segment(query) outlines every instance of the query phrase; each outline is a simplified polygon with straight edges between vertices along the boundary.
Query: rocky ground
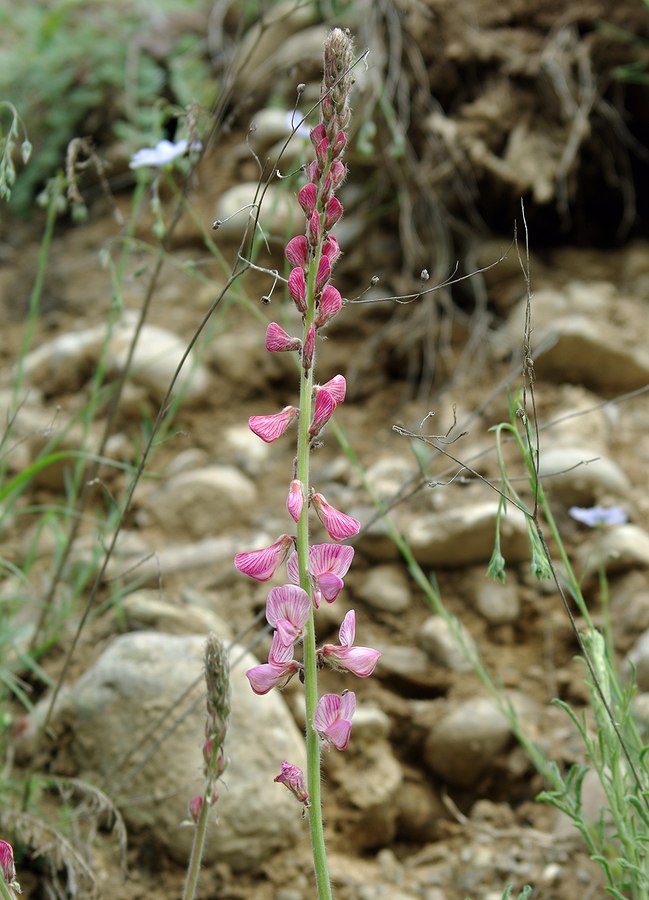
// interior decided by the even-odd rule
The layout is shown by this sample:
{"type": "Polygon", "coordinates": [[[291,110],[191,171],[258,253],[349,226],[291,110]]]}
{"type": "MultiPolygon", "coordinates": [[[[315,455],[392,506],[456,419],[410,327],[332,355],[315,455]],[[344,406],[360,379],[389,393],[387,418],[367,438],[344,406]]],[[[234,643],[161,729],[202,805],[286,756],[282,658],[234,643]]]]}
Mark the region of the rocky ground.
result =
{"type": "MultiPolygon", "coordinates": [[[[641,698],[649,691],[649,662],[642,638],[649,627],[649,496],[644,486],[649,444],[649,351],[644,129],[635,86],[625,94],[609,73],[629,58],[597,21],[641,31],[648,26],[635,4],[579,4],[567,15],[550,2],[453,5],[430,3],[373,4],[351,24],[376,56],[366,73],[359,66],[356,134],[338,239],[346,252],[336,282],[350,301],[318,350],[318,380],[344,373],[349,397],[336,415],[371,486],[461,627],[464,641],[515,708],[525,734],[563,769],[583,757],[580,741],[555,696],[580,709],[587,697],[576,641],[555,588],[532,577],[525,519],[511,509],[503,531],[506,584],[488,580],[500,484],[492,427],[508,417],[507,392],[520,389],[527,297],[522,196],[529,230],[536,410],[544,484],[595,621],[602,622],[597,567],[606,561],[613,635],[621,669],[634,659],[641,698]],[[630,522],[592,531],[567,515],[570,505],[621,507],[630,522]],[[421,293],[455,271],[485,270],[452,289],[421,293]],[[369,121],[378,125],[375,150],[361,153],[369,121]],[[384,115],[376,88],[383,83],[397,119],[384,115]],[[414,294],[411,304],[381,299],[414,294]]],[[[39,705],[36,717],[16,717],[11,747],[17,773],[41,772],[67,781],[64,799],[79,857],[16,812],[25,844],[40,851],[18,862],[25,896],[144,898],[179,895],[192,832],[178,826],[199,783],[203,709],[199,662],[208,630],[231,644],[233,704],[228,770],[206,853],[202,897],[301,900],[312,897],[307,826],[295,801],[272,780],[283,758],[301,761],[301,686],[254,697],[243,672],[269,649],[260,619],[268,587],[247,582],[231,565],[234,552],[267,544],[288,527],[284,504],[292,462],[290,441],[264,445],[247,430],[247,418],[294,402],[295,378],[290,361],[263,349],[267,321],[292,321],[279,290],[263,305],[273,279],[252,270],[224,296],[180,378],[178,408],[156,440],[73,655],[46,739],[34,726],[53,699],[42,680],[22,673],[39,705]],[[110,804],[120,811],[128,837],[124,874],[110,804]]],[[[510,883],[544,900],[602,897],[602,876],[569,822],[534,798],[545,785],[443,621],[428,607],[378,514],[363,479],[330,431],[314,459],[315,482],[328,498],[364,523],[344,595],[317,614],[320,640],[334,641],[343,611],[356,608],[358,641],[383,652],[375,675],[366,681],[324,672],[323,690],[355,689],[359,703],[349,750],[324,756],[326,825],[336,900],[492,900],[510,883]]],[[[214,233],[218,253],[208,254],[201,229],[241,208],[258,180],[245,137],[254,115],[258,126],[248,141],[263,159],[287,128],[267,107],[269,80],[290,113],[295,82],[311,82],[324,27],[313,11],[284,19],[282,29],[235,77],[230,127],[208,151],[188,194],[195,214],[178,222],[69,560],[44,621],[57,637],[40,661],[48,681],[58,678],[151,427],[182,353],[226,281],[247,216],[240,214],[214,233]]],[[[102,396],[89,425],[82,417],[101,358],[108,384],[117,384],[155,268],[149,212],[141,213],[116,308],[110,271],[98,262],[102,248],[118,260],[120,228],[99,198],[83,227],[58,226],[18,409],[11,391],[40,238],[38,224],[3,226],[2,321],[2,401],[13,431],[5,462],[12,476],[34,461],[54,436],[63,450],[100,447],[111,395],[102,396]]],[[[41,470],[4,524],[4,555],[13,565],[1,589],[7,601],[21,597],[19,646],[25,649],[37,625],[69,522],[52,512],[70,489],[70,459],[41,470]]],[[[278,267],[294,209],[274,182],[261,210],[270,239],[258,262],[278,267]]],[[[583,803],[594,822],[602,805],[597,784],[587,781],[583,803]]],[[[523,482],[523,462],[506,447],[509,473],[523,482]]],[[[46,792],[41,803],[55,817],[63,802],[46,792]]],[[[115,201],[128,220],[130,197],[125,191],[115,201]]]]}

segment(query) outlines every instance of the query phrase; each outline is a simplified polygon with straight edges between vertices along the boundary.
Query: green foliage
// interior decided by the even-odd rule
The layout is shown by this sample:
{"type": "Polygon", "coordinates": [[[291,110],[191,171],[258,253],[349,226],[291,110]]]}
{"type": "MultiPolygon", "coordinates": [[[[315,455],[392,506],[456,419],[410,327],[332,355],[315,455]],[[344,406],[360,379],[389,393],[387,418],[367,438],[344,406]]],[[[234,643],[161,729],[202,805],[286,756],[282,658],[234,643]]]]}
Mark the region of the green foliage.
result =
{"type": "MultiPolygon", "coordinates": [[[[103,140],[117,137],[127,142],[129,151],[157,140],[170,103],[184,107],[192,100],[209,106],[213,90],[203,42],[199,35],[185,33],[171,39],[171,48],[161,63],[145,47],[155,19],[197,7],[191,0],[159,0],[152,14],[150,5],[134,0],[114,4],[105,0],[53,0],[49,3],[12,3],[0,8],[0,97],[8,99],[20,113],[35,147],[34,159],[14,180],[12,203],[21,214],[26,212],[39,185],[64,165],[65,150],[72,137],[89,134],[103,140]]],[[[5,133],[10,127],[4,110],[0,109],[0,126],[5,133]]]]}

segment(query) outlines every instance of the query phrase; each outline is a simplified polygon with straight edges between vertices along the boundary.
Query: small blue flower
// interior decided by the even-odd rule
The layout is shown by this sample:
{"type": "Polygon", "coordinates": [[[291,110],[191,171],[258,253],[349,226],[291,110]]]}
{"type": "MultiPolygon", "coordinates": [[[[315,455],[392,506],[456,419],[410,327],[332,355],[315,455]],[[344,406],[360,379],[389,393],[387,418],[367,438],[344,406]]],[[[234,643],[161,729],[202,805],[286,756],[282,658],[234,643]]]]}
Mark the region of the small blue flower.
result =
{"type": "Polygon", "coordinates": [[[619,525],[624,524],[628,521],[628,517],[625,511],[620,507],[615,506],[607,507],[596,505],[596,506],[585,508],[575,506],[568,508],[569,515],[574,519],[592,528],[599,527],[605,525],[619,525]]]}
{"type": "MultiPolygon", "coordinates": [[[[188,142],[185,138],[175,143],[168,140],[161,140],[154,148],[144,148],[138,151],[133,155],[129,164],[130,168],[134,169],[146,166],[158,168],[162,168],[170,164],[176,159],[182,156],[187,152],[188,146],[188,142]]],[[[200,142],[196,141],[191,144],[191,150],[198,150],[202,147],[200,142]]]]}

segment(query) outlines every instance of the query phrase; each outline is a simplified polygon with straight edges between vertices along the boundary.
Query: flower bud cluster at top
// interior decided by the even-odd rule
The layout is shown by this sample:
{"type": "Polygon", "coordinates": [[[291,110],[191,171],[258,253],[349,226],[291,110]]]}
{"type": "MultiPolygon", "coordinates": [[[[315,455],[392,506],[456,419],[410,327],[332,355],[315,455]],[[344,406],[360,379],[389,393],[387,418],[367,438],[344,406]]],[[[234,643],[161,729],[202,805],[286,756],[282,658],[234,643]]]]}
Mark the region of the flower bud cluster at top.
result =
{"type": "MultiPolygon", "coordinates": [[[[270,415],[251,416],[249,428],[265,442],[276,440],[308,409],[308,454],[337,406],[345,400],[346,384],[343,375],[336,375],[323,385],[312,384],[316,339],[320,330],[338,314],[343,304],[340,292],[329,281],[341,252],[337,239],[330,232],[341,217],[344,209],[335,194],[347,175],[342,159],[347,141],[346,130],[350,118],[349,95],[351,86],[352,40],[346,32],[334,28],[325,43],[324,70],[320,107],[321,120],[310,132],[315,158],[306,168],[307,183],[300,189],[297,198],[305,216],[305,232],[290,239],[284,251],[291,268],[288,278],[288,292],[302,318],[302,336],[291,336],[273,321],[266,330],[266,349],[271,352],[296,352],[300,356],[303,373],[302,385],[308,384],[309,401],[270,415]]],[[[246,673],[254,693],[264,694],[275,687],[282,687],[304,666],[294,659],[294,644],[303,638],[309,617],[322,601],[335,602],[355,552],[352,547],[330,542],[308,546],[308,571],[310,594],[301,587],[295,538],[284,533],[269,548],[236,554],[235,565],[241,572],[261,582],[267,581],[285,561],[289,583],[269,591],[265,615],[274,632],[267,663],[252,668],[246,673]]],[[[307,491],[296,470],[290,483],[286,506],[291,519],[298,524],[311,506],[334,542],[341,542],[359,532],[360,522],[330,505],[320,492],[307,491]]],[[[326,645],[317,651],[318,664],[346,670],[365,678],[373,673],[380,653],[370,648],[354,647],[355,615],[351,609],[340,627],[340,645],[326,645]]],[[[325,745],[331,744],[342,750],[347,746],[355,704],[354,692],[345,691],[342,695],[327,694],[319,698],[311,723],[325,745]]],[[[285,762],[276,780],[286,784],[301,802],[309,804],[300,769],[285,762]]]]}

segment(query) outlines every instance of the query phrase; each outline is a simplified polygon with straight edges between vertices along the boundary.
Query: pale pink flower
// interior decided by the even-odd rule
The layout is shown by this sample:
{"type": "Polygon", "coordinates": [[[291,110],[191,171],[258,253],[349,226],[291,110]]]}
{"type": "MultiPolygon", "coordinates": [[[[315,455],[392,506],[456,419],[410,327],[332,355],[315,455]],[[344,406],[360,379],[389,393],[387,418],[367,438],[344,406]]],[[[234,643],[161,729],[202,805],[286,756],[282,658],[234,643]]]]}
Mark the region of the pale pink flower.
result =
{"type": "Polygon", "coordinates": [[[295,304],[299,312],[303,313],[307,310],[306,297],[306,284],[304,272],[302,268],[296,267],[289,272],[288,281],[288,287],[289,293],[295,304]]]}
{"type": "Polygon", "coordinates": [[[269,592],[266,603],[266,616],[268,623],[276,630],[282,645],[292,645],[302,633],[308,619],[311,604],[309,596],[303,589],[292,584],[274,588],[269,592]]]}
{"type": "Polygon", "coordinates": [[[325,217],[323,226],[325,231],[329,231],[339,220],[343,213],[343,207],[339,200],[335,197],[331,197],[326,204],[325,211],[325,217]]]}
{"type": "Polygon", "coordinates": [[[367,647],[353,646],[355,635],[355,610],[351,610],[345,615],[339,631],[340,645],[324,644],[321,650],[322,655],[334,668],[345,669],[360,677],[369,677],[374,671],[378,660],[381,655],[379,651],[367,647]]]}
{"type": "Polygon", "coordinates": [[[343,304],[340,292],[329,283],[324,289],[320,298],[315,323],[318,327],[322,327],[336,315],[341,309],[343,304]]]}
{"type": "Polygon", "coordinates": [[[286,784],[286,786],[305,807],[309,807],[308,798],[308,792],[306,788],[304,773],[299,767],[289,763],[285,759],[281,764],[281,774],[274,778],[274,782],[286,784]]]}
{"type": "Polygon", "coordinates": [[[195,795],[189,802],[188,807],[189,815],[194,823],[198,823],[203,805],[203,797],[199,795],[195,795]]]}
{"type": "Polygon", "coordinates": [[[276,440],[284,433],[287,428],[297,417],[299,410],[291,406],[287,406],[280,413],[262,416],[254,416],[250,417],[248,422],[250,429],[266,443],[270,443],[276,440]]]}
{"type": "Polygon", "coordinates": [[[245,673],[254,692],[259,695],[263,695],[269,692],[273,687],[284,687],[299,669],[299,664],[293,658],[293,644],[286,645],[281,642],[278,632],[275,632],[268,659],[268,663],[253,667],[245,673]]]}
{"type": "Polygon", "coordinates": [[[290,337],[285,330],[275,322],[270,322],[267,328],[266,335],[266,349],[270,352],[281,352],[298,350],[301,346],[300,338],[290,337]]]}
{"type": "Polygon", "coordinates": [[[333,413],[337,404],[329,392],[325,391],[319,391],[316,395],[314,405],[314,414],[309,429],[309,434],[313,437],[317,436],[333,413]]]}
{"type": "Polygon", "coordinates": [[[340,541],[344,540],[356,534],[360,531],[361,524],[359,520],[332,507],[325,499],[321,493],[314,493],[311,497],[311,502],[322,523],[333,540],[340,541]]]}
{"type": "Polygon", "coordinates": [[[302,350],[302,365],[305,371],[308,372],[312,365],[313,361],[315,338],[315,326],[312,322],[308,330],[302,350]]]}
{"type": "Polygon", "coordinates": [[[316,394],[323,391],[328,393],[337,405],[344,402],[346,394],[346,380],[343,375],[337,374],[323,385],[319,385],[315,387],[316,394]]]}
{"type": "MultiPolygon", "coordinates": [[[[354,555],[354,548],[348,545],[340,545],[324,543],[309,546],[309,573],[315,585],[314,596],[314,607],[319,608],[321,596],[329,603],[334,603],[344,585],[343,580],[349,569],[354,555]]],[[[294,584],[299,583],[299,573],[297,552],[292,552],[287,561],[287,575],[294,584]]]]}
{"type": "Polygon", "coordinates": [[[285,248],[285,255],[289,262],[292,266],[306,268],[308,264],[308,258],[307,241],[305,235],[299,235],[291,239],[287,244],[285,248]]]}
{"type": "Polygon", "coordinates": [[[239,553],[234,557],[234,565],[239,571],[260,582],[265,582],[271,578],[280,564],[285,560],[290,550],[294,545],[294,540],[290,535],[284,534],[271,546],[258,550],[239,553]]]}
{"type": "Polygon", "coordinates": [[[326,694],[319,699],[313,716],[313,727],[327,745],[331,744],[339,750],[345,750],[349,742],[352,724],[351,720],[355,710],[356,700],[354,692],[346,691],[342,695],[326,694]]]}
{"type": "Polygon", "coordinates": [[[287,499],[287,510],[296,523],[298,522],[301,514],[304,500],[303,486],[301,481],[294,479],[291,482],[287,499]]]}
{"type": "Polygon", "coordinates": [[[317,186],[313,183],[308,183],[302,187],[298,193],[298,200],[304,212],[306,217],[310,217],[315,209],[317,201],[317,186]]]}

